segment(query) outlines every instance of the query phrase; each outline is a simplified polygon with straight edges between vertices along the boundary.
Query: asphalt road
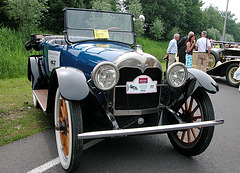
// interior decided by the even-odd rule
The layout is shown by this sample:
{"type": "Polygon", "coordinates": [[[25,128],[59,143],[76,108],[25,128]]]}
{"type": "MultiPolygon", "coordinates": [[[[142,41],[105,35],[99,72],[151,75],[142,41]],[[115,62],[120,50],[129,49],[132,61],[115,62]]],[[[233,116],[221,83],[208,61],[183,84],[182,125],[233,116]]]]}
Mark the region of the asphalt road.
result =
{"type": "MultiPolygon", "coordinates": [[[[226,80],[220,77],[215,80],[219,83],[220,91],[214,95],[210,95],[214,106],[215,114],[216,119],[224,119],[226,123],[215,127],[215,132],[211,143],[207,150],[200,155],[192,157],[187,157],[180,154],[174,150],[169,141],[166,134],[130,137],[126,138],[110,139],[102,141],[84,151],[82,164],[77,172],[88,173],[155,173],[164,172],[173,173],[177,172],[212,173],[223,173],[227,172],[234,173],[240,172],[240,120],[240,109],[239,105],[240,99],[240,94],[237,88],[233,88],[227,85],[226,80]]],[[[0,173],[22,173],[26,172],[30,173],[43,172],[51,173],[64,172],[59,163],[55,141],[54,130],[47,131],[13,143],[0,147],[0,173]]]]}

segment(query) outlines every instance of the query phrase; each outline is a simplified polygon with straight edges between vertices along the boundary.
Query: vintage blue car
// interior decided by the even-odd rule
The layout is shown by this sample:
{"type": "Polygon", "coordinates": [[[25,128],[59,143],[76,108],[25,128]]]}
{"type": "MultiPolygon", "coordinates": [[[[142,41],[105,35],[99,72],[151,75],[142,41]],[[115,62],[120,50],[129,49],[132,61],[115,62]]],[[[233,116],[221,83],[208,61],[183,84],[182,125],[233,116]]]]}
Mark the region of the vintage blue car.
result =
{"type": "Polygon", "coordinates": [[[164,73],[158,59],[151,55],[142,51],[141,46],[136,45],[134,29],[134,19],[132,14],[126,13],[69,8],[65,8],[65,35],[50,35],[32,34],[30,39],[25,45],[27,50],[33,49],[40,51],[39,55],[30,56],[28,62],[28,79],[32,82],[33,102],[36,107],[41,107],[43,111],[54,113],[56,141],[58,152],[62,167],[69,172],[76,170],[81,164],[84,144],[94,139],[105,138],[124,137],[132,135],[167,133],[172,144],[180,153],[190,156],[197,155],[205,151],[209,145],[213,135],[215,125],[222,124],[224,120],[215,120],[213,107],[207,92],[216,93],[219,89],[217,83],[207,74],[196,69],[188,69],[181,63],[174,63],[164,73]]]}

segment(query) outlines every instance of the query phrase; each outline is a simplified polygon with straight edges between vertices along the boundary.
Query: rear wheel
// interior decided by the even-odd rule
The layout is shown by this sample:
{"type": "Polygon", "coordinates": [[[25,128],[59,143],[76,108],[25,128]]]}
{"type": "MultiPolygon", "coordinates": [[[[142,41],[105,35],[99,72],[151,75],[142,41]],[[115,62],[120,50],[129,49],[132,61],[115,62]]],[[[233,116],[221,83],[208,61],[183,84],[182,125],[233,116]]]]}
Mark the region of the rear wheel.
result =
{"type": "Polygon", "coordinates": [[[215,56],[213,55],[215,54],[210,53],[209,57],[208,68],[209,69],[213,69],[211,68],[215,67],[217,61],[215,56]]]}
{"type": "MultiPolygon", "coordinates": [[[[168,133],[168,138],[169,136],[170,141],[176,150],[185,155],[192,156],[200,154],[204,151],[206,150],[210,143],[213,135],[214,129],[214,127],[201,127],[197,128],[192,128],[187,130],[179,131],[168,133]]],[[[180,108],[176,108],[176,110],[180,115],[184,122],[189,123],[199,122],[203,121],[212,120],[214,119],[214,113],[212,104],[210,99],[206,92],[201,89],[198,89],[180,108]]]]}
{"type": "Polygon", "coordinates": [[[233,77],[236,70],[238,69],[239,65],[235,63],[236,64],[233,64],[229,65],[229,66],[226,71],[226,79],[229,85],[234,87],[238,87],[239,81],[235,80],[233,77]]]}
{"type": "Polygon", "coordinates": [[[68,172],[71,172],[77,169],[80,165],[80,160],[82,155],[83,147],[83,140],[79,140],[77,137],[78,134],[83,132],[82,119],[82,113],[81,108],[79,102],[68,101],[61,97],[59,89],[57,89],[55,100],[55,108],[54,112],[55,126],[55,130],[56,142],[59,156],[62,167],[68,172]]]}

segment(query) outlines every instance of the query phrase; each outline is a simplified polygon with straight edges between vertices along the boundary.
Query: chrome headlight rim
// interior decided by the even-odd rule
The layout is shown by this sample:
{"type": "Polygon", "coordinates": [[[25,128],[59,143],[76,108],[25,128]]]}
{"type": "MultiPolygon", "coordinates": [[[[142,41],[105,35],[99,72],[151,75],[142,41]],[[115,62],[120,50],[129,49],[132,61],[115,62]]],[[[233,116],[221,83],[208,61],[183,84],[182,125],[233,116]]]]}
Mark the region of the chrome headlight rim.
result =
{"type": "Polygon", "coordinates": [[[186,67],[183,63],[179,62],[176,62],[172,64],[168,67],[168,69],[166,73],[166,78],[168,83],[171,87],[178,88],[184,85],[188,77],[188,71],[186,67]],[[183,78],[180,83],[176,85],[176,83],[172,81],[172,75],[175,69],[176,70],[178,68],[180,68],[181,70],[181,67],[184,73],[183,78]]]}
{"type": "Polygon", "coordinates": [[[105,61],[103,62],[102,62],[96,65],[93,70],[91,76],[91,80],[92,78],[93,83],[97,88],[101,90],[106,91],[110,90],[116,86],[119,80],[119,71],[116,65],[110,62],[105,61]],[[97,79],[97,76],[100,69],[104,67],[104,66],[108,66],[112,67],[115,71],[116,75],[116,77],[114,81],[111,85],[110,87],[104,87],[100,85],[97,79]]]}

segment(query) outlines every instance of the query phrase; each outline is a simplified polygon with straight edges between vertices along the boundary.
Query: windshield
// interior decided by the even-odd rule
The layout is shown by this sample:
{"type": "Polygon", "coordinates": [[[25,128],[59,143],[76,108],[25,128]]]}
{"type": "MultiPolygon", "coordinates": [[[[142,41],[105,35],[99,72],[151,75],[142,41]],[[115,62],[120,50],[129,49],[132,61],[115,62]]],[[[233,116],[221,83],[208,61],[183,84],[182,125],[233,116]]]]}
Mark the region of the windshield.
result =
{"type": "Polygon", "coordinates": [[[134,43],[133,20],[132,14],[126,13],[100,11],[77,9],[69,8],[71,9],[65,9],[65,28],[67,32],[67,37],[68,41],[73,43],[92,40],[100,39],[105,41],[107,40],[109,41],[122,42],[126,44],[133,45],[134,43]]]}

